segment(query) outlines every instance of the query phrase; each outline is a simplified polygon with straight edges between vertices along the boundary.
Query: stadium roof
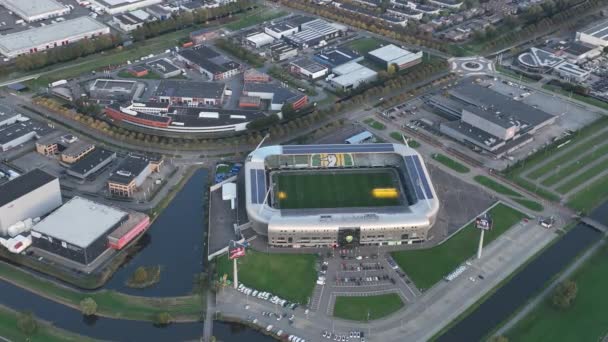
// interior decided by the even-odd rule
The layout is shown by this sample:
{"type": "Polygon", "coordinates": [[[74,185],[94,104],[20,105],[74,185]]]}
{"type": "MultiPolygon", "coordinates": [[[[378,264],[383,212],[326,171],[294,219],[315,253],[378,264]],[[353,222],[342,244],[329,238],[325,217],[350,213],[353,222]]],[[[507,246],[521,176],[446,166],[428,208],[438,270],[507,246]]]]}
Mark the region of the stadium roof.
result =
{"type": "Polygon", "coordinates": [[[608,38],[608,20],[604,20],[600,22],[590,26],[586,29],[581,32],[592,36],[597,38],[604,39],[608,38]]]}
{"type": "Polygon", "coordinates": [[[31,48],[36,48],[42,45],[57,41],[65,40],[71,37],[89,34],[102,29],[109,29],[108,27],[88,16],[83,16],[77,18],[34,28],[6,35],[0,37],[0,52],[9,55],[15,51],[28,50],[31,48]]]}
{"type": "Polygon", "coordinates": [[[225,87],[225,83],[213,82],[187,81],[168,80],[162,80],[154,93],[154,96],[202,98],[218,99],[222,97],[225,87]]]}
{"type": "Polygon", "coordinates": [[[98,203],[76,196],[38,223],[32,230],[60,240],[75,246],[83,248],[88,246],[127,217],[127,212],[98,203]]]}
{"type": "Polygon", "coordinates": [[[5,205],[54,180],[57,178],[47,173],[40,169],[35,169],[1,185],[0,186],[0,207],[5,205]]]}
{"type": "Polygon", "coordinates": [[[61,10],[65,10],[67,8],[60,3],[54,0],[0,0],[0,4],[10,10],[15,12],[16,14],[25,19],[32,17],[46,14],[61,10]]]}

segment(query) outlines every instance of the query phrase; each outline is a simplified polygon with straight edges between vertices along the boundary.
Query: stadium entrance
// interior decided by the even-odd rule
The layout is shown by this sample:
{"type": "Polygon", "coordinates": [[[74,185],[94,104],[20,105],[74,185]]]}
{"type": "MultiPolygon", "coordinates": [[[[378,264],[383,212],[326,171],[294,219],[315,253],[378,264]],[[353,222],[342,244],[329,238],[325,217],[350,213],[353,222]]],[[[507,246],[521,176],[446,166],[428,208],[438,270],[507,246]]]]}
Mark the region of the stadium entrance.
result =
{"type": "Polygon", "coordinates": [[[359,246],[360,242],[360,227],[340,227],[338,233],[338,243],[339,247],[343,247],[350,248],[359,246]]]}

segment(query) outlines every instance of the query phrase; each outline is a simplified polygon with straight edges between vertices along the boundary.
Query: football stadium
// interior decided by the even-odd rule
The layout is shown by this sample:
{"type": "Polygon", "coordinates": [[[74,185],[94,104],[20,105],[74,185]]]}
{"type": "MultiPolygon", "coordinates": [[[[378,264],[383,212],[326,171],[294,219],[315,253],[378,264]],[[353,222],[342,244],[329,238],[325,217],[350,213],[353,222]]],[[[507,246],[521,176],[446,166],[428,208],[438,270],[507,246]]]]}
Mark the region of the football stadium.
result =
{"type": "Polygon", "coordinates": [[[427,238],[427,233],[434,223],[439,209],[439,202],[426,168],[418,152],[404,144],[369,144],[268,146],[260,148],[250,153],[245,164],[245,190],[247,214],[255,231],[268,237],[269,245],[277,247],[303,247],[377,245],[397,245],[424,242],[427,238]]]}

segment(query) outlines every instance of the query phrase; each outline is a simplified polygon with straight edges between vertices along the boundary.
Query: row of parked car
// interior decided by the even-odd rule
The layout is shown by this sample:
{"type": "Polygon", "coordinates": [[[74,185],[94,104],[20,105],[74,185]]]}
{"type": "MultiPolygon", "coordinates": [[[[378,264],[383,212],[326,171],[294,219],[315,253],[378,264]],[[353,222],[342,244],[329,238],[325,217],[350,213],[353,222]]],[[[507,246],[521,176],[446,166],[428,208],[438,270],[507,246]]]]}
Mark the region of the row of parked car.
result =
{"type": "Polygon", "coordinates": [[[244,286],[243,284],[239,284],[237,288],[238,291],[248,296],[256,297],[256,298],[269,301],[273,304],[279,305],[283,307],[288,307],[293,310],[298,307],[298,303],[291,303],[286,300],[279,297],[275,295],[273,295],[269,292],[260,291],[244,286]]]}
{"type": "Polygon", "coordinates": [[[359,331],[351,331],[350,334],[341,334],[324,331],[321,336],[329,340],[333,339],[334,341],[347,342],[351,340],[349,339],[360,339],[360,342],[365,342],[364,333],[365,332],[359,331]]]}

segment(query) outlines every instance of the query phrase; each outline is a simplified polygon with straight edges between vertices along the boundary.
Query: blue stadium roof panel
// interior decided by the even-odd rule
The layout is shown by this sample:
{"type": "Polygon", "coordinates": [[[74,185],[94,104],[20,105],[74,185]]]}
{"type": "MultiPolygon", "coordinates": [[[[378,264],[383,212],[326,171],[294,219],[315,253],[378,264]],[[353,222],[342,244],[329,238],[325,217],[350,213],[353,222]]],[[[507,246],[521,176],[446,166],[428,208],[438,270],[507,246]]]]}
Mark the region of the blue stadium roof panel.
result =
{"type": "Polygon", "coordinates": [[[344,145],[295,145],[283,146],[283,154],[299,154],[322,153],[355,153],[390,152],[394,152],[394,148],[392,144],[388,144],[366,144],[344,145]]]}

